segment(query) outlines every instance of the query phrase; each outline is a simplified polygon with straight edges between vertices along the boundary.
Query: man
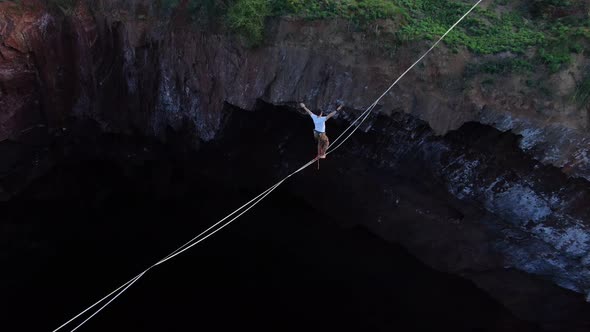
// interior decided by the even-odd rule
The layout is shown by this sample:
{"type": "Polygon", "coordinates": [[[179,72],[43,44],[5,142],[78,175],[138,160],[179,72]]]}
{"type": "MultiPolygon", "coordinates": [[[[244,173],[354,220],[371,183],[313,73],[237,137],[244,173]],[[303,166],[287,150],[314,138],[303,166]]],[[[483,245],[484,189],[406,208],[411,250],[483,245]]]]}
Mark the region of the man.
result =
{"type": "Polygon", "coordinates": [[[324,159],[326,156],[326,152],[328,148],[329,144],[329,140],[326,134],[325,126],[325,122],[332,117],[339,111],[342,109],[343,105],[340,105],[337,110],[330,113],[326,116],[324,116],[322,111],[320,111],[320,116],[316,115],[306,108],[305,103],[300,103],[300,106],[309,114],[313,121],[315,126],[314,131],[314,136],[318,144],[318,157],[324,159]]]}

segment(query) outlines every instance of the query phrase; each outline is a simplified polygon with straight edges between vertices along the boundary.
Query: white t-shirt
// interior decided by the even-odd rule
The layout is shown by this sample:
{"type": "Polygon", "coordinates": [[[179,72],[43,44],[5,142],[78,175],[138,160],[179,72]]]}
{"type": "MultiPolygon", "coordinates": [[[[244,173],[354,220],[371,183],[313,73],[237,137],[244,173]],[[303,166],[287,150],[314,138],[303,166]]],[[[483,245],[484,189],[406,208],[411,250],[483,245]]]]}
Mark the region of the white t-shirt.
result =
{"type": "Polygon", "coordinates": [[[325,133],[325,122],[327,121],[327,117],[325,116],[321,117],[314,114],[312,114],[310,115],[314,123],[316,132],[325,133]]]}

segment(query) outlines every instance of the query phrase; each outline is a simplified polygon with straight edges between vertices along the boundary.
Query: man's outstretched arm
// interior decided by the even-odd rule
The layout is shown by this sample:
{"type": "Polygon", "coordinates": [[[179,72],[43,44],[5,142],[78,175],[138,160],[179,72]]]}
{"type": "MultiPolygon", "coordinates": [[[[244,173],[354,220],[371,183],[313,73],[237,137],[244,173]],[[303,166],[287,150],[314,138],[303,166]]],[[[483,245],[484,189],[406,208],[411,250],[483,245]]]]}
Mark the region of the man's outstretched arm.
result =
{"type": "Polygon", "coordinates": [[[314,114],[308,109],[306,107],[304,103],[300,103],[299,105],[307,112],[307,114],[311,115],[310,116],[314,114]]]}
{"type": "Polygon", "coordinates": [[[326,120],[330,119],[332,117],[339,111],[342,109],[343,105],[341,105],[335,110],[337,111],[334,111],[327,115],[326,120]]]}

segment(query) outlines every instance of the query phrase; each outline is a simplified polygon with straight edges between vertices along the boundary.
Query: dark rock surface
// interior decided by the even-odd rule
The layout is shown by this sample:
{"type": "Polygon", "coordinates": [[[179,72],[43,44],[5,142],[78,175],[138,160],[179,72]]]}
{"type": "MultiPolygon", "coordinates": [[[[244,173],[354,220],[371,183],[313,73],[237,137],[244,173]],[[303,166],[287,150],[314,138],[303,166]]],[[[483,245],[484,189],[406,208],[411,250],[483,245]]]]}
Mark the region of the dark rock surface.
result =
{"type": "MultiPolygon", "coordinates": [[[[481,77],[466,75],[466,65],[483,60],[467,52],[451,53],[442,46],[393,91],[355,137],[324,163],[319,173],[308,172],[289,185],[292,192],[306,199],[311,206],[338,220],[356,220],[382,238],[402,244],[411,253],[434,268],[469,278],[522,318],[541,322],[550,329],[588,329],[588,322],[580,319],[588,309],[582,302],[590,291],[590,185],[588,113],[567,101],[589,59],[579,58],[567,69],[548,78],[557,95],[550,97],[524,87],[519,75],[504,76],[492,87],[480,85],[481,77]]],[[[314,108],[332,108],[337,99],[345,103],[347,110],[329,125],[337,131],[345,127],[423,51],[426,45],[408,45],[396,51],[394,59],[380,52],[377,41],[362,33],[350,32],[338,21],[308,22],[286,19],[269,22],[270,41],[258,49],[247,49],[226,34],[192,29],[178,15],[172,23],[157,19],[152,6],[141,1],[98,1],[88,5],[80,3],[69,16],[42,1],[25,0],[22,5],[0,2],[0,199],[9,200],[60,162],[63,137],[91,137],[81,120],[96,124],[95,130],[130,135],[146,135],[196,148],[219,144],[223,164],[199,170],[219,179],[238,178],[246,184],[262,181],[248,172],[277,179],[313,156],[309,119],[294,117],[291,107],[301,100],[314,108]],[[231,105],[253,112],[224,112],[231,105]]]]}

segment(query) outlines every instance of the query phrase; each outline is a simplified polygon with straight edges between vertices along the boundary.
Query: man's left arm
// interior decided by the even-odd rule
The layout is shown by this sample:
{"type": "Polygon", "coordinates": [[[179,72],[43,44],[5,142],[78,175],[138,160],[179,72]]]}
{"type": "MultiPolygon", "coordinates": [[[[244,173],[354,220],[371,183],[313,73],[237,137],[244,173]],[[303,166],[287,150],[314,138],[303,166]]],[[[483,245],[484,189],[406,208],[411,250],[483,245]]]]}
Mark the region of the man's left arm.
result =
{"type": "Polygon", "coordinates": [[[326,118],[326,120],[330,119],[332,117],[339,111],[342,109],[343,105],[341,105],[335,110],[337,111],[334,111],[329,114],[328,115],[326,118]]]}

